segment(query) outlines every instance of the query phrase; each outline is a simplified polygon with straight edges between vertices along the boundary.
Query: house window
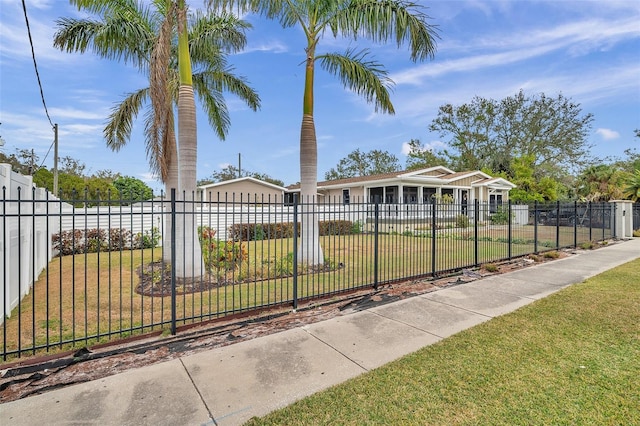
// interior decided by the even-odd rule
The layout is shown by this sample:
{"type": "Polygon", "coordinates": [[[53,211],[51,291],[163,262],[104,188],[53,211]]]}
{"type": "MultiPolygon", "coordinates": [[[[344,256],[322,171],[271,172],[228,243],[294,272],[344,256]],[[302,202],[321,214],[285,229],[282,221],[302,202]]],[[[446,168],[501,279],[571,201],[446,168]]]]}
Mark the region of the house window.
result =
{"type": "Polygon", "coordinates": [[[283,199],[284,197],[284,205],[291,206],[289,205],[294,205],[300,195],[297,193],[288,192],[290,193],[285,193],[283,199]]]}
{"type": "Polygon", "coordinates": [[[498,207],[501,207],[503,203],[502,196],[502,194],[490,194],[490,198],[489,202],[490,206],[490,213],[494,213],[497,212],[498,207]]]}
{"type": "Polygon", "coordinates": [[[342,194],[343,204],[349,204],[350,200],[350,190],[348,189],[343,189],[342,194]]]}
{"type": "Polygon", "coordinates": [[[418,188],[416,187],[412,187],[406,186],[404,187],[403,188],[403,202],[406,204],[417,204],[418,200],[418,188]]]}
{"type": "Polygon", "coordinates": [[[454,189],[452,188],[442,188],[441,193],[443,202],[445,200],[450,200],[452,203],[454,199],[454,189]]]}
{"type": "Polygon", "coordinates": [[[437,193],[436,188],[430,187],[424,187],[423,190],[423,203],[427,204],[428,203],[432,203],[437,193]]]}
{"type": "Polygon", "coordinates": [[[396,186],[387,186],[385,189],[385,203],[397,203],[398,201],[398,187],[396,186]]]}
{"type": "Polygon", "coordinates": [[[375,187],[369,189],[369,202],[372,203],[382,203],[382,202],[384,198],[384,188],[382,187],[375,187]]]}

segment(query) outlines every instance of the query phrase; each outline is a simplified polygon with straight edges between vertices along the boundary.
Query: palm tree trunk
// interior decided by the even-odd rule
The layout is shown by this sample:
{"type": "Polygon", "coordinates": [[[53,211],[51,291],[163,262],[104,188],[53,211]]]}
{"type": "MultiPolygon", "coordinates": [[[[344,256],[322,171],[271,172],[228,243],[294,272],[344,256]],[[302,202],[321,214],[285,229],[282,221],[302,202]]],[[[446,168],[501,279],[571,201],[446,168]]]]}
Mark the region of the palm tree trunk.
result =
{"type": "Polygon", "coordinates": [[[173,214],[171,210],[170,200],[172,188],[176,190],[176,197],[179,193],[179,183],[178,156],[175,138],[173,135],[172,140],[167,148],[167,152],[166,156],[168,165],[167,168],[167,174],[165,180],[165,189],[166,193],[164,201],[164,208],[169,214],[165,215],[166,218],[164,226],[162,243],[163,247],[163,261],[166,263],[171,264],[171,248],[173,243],[172,234],[171,214],[173,214]]]}
{"type": "Polygon", "coordinates": [[[175,243],[177,256],[175,268],[177,277],[195,279],[200,278],[203,274],[203,262],[195,215],[196,172],[197,162],[197,135],[195,102],[192,81],[192,75],[187,33],[186,6],[184,0],[178,0],[178,48],[180,83],[178,102],[178,152],[180,203],[178,209],[180,214],[176,222],[176,239],[175,243]]]}
{"type": "Polygon", "coordinates": [[[300,154],[301,182],[300,204],[301,218],[301,236],[298,247],[298,259],[302,262],[310,266],[323,264],[324,260],[322,249],[320,245],[318,217],[315,212],[317,197],[317,143],[313,115],[304,113],[301,129],[300,154]]]}
{"type": "Polygon", "coordinates": [[[176,221],[176,276],[183,278],[198,278],[203,275],[202,254],[197,232],[197,226],[195,214],[196,162],[196,152],[197,148],[195,106],[192,86],[181,84],[179,94],[178,106],[179,138],[179,166],[180,172],[179,201],[177,208],[179,214],[176,221]]]}

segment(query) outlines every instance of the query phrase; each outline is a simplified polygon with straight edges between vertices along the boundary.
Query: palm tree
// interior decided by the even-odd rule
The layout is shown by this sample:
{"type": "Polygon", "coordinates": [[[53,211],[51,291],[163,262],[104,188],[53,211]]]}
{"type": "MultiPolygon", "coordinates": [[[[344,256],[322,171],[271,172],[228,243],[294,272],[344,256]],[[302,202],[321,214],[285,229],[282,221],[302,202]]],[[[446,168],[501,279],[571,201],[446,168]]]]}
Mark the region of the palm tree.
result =
{"type": "MultiPolygon", "coordinates": [[[[181,137],[180,149],[185,153],[179,157],[174,128],[174,108],[180,101],[180,88],[190,80],[191,90],[184,90],[186,96],[193,96],[193,90],[198,95],[211,126],[221,139],[225,138],[230,124],[229,115],[222,95],[223,89],[235,94],[255,111],[259,106],[259,97],[243,78],[237,77],[226,63],[226,53],[239,51],[247,44],[244,31],[251,27],[248,23],[228,14],[215,15],[196,12],[190,21],[191,25],[186,24],[186,4],[181,0],[179,5],[175,0],[154,0],[151,8],[133,0],[70,0],[79,8],[98,15],[100,20],[63,18],[58,21],[58,29],[53,44],[62,50],[84,52],[89,48],[102,57],[121,60],[134,65],[149,74],[150,86],[128,94],[121,103],[114,107],[103,132],[108,146],[116,152],[130,140],[133,122],[145,104],[149,110],[145,115],[145,139],[148,158],[151,168],[165,184],[166,189],[176,188],[179,194],[194,195],[196,187],[195,180],[196,150],[195,139],[190,139],[185,135],[181,137]],[[176,25],[180,22],[186,31],[180,39],[187,42],[189,52],[179,60],[179,49],[175,35],[176,25]],[[179,75],[180,64],[191,77],[179,75]],[[193,72],[186,65],[187,60],[195,66],[193,72]],[[185,174],[195,176],[178,179],[185,174]]],[[[168,225],[163,240],[165,261],[170,260],[171,230],[168,225]]],[[[182,263],[196,263],[187,255],[182,263]]],[[[184,241],[183,234],[178,234],[180,241],[184,241]]],[[[184,269],[177,264],[178,271],[184,269]]]]}
{"type": "Polygon", "coordinates": [[[624,196],[634,202],[640,201],[640,169],[637,169],[625,179],[624,196]]]}
{"type": "MultiPolygon", "coordinates": [[[[412,61],[423,60],[434,55],[436,34],[433,27],[427,23],[428,17],[419,5],[401,0],[209,0],[209,6],[215,10],[236,9],[241,13],[252,12],[280,22],[283,27],[299,26],[306,36],[305,61],[305,83],[303,95],[303,112],[300,139],[300,155],[301,199],[303,208],[312,207],[316,199],[317,177],[317,146],[314,119],[314,76],[316,63],[330,73],[338,76],[345,87],[365,97],[367,101],[374,104],[376,112],[394,114],[388,88],[394,83],[387,77],[387,72],[380,63],[370,59],[368,50],[348,50],[344,53],[318,53],[319,43],[326,31],[336,37],[367,38],[374,42],[385,42],[393,38],[399,44],[409,42],[412,61]]],[[[301,242],[299,249],[300,260],[310,264],[323,264],[322,250],[319,244],[317,218],[311,220],[303,213],[301,242]]]]}

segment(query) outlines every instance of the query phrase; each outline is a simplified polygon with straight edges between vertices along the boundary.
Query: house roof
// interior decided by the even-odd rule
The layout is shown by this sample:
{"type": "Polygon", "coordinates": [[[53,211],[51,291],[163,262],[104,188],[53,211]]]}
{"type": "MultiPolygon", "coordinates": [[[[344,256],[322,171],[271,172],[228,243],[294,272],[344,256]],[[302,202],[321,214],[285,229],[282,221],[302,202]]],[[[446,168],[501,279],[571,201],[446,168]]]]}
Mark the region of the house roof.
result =
{"type": "Polygon", "coordinates": [[[198,189],[205,191],[216,188],[230,185],[236,183],[245,182],[249,182],[260,185],[265,186],[272,189],[285,192],[286,188],[267,182],[260,180],[250,176],[243,177],[234,179],[198,186],[198,189]]]}
{"type": "MultiPolygon", "coordinates": [[[[356,186],[360,186],[357,184],[372,184],[398,180],[410,182],[418,182],[438,184],[445,184],[470,177],[477,177],[477,180],[472,182],[472,186],[478,186],[487,185],[493,183],[497,185],[504,185],[512,187],[516,186],[503,178],[494,178],[481,171],[469,171],[455,172],[443,166],[437,166],[423,169],[408,171],[401,171],[340,179],[318,182],[317,189],[326,189],[339,187],[356,186]]],[[[288,186],[286,189],[292,191],[296,191],[300,189],[300,183],[288,186]]]]}

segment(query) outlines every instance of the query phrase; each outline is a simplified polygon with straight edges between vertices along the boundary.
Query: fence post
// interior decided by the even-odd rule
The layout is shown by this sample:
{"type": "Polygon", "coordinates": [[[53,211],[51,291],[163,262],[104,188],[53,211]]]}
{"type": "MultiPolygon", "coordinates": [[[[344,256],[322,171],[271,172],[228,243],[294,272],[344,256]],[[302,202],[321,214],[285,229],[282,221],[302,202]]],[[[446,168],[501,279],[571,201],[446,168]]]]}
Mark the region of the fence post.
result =
{"type": "Polygon", "coordinates": [[[612,203],[610,218],[611,218],[610,223],[611,232],[610,233],[611,238],[616,238],[617,237],[616,218],[617,205],[616,203],[612,203]]]}
{"type": "Polygon", "coordinates": [[[512,256],[512,204],[510,198],[507,203],[508,211],[508,259],[511,260],[512,256]]]}
{"type": "Polygon", "coordinates": [[[593,206],[591,205],[591,201],[589,201],[589,207],[588,205],[589,213],[589,241],[593,241],[593,206]]]}
{"type": "Polygon", "coordinates": [[[477,268],[479,265],[479,200],[475,198],[474,203],[474,264],[477,268]]]}
{"type": "Polygon", "coordinates": [[[171,188],[171,215],[170,219],[171,227],[171,334],[176,336],[176,323],[177,309],[176,305],[177,301],[176,290],[176,244],[175,246],[176,238],[176,188],[171,188]]]}
{"type": "Polygon", "coordinates": [[[379,273],[378,269],[379,267],[379,204],[376,200],[374,208],[374,289],[376,290],[378,289],[379,273]]]}
{"type": "Polygon", "coordinates": [[[574,220],[574,248],[577,248],[577,230],[578,218],[577,205],[577,201],[574,200],[574,212],[573,216],[574,220]]]}
{"type": "Polygon", "coordinates": [[[297,309],[298,305],[298,240],[297,236],[298,230],[298,197],[294,196],[293,213],[293,310],[297,309]]]}
{"type": "Polygon", "coordinates": [[[602,236],[601,240],[603,241],[605,238],[605,231],[606,227],[605,222],[605,204],[604,202],[600,202],[600,208],[602,220],[602,236]]]}
{"type": "Polygon", "coordinates": [[[536,199],[534,202],[534,253],[538,253],[538,229],[539,213],[538,202],[536,199]]]}
{"type": "Polygon", "coordinates": [[[435,197],[432,200],[432,274],[434,278],[436,275],[436,248],[437,250],[436,241],[436,235],[437,237],[436,231],[437,223],[436,219],[437,211],[436,213],[437,207],[437,201],[435,197]]]}
{"type": "Polygon", "coordinates": [[[556,249],[560,249],[560,201],[556,201],[556,249]]]}

